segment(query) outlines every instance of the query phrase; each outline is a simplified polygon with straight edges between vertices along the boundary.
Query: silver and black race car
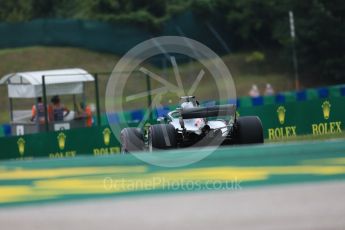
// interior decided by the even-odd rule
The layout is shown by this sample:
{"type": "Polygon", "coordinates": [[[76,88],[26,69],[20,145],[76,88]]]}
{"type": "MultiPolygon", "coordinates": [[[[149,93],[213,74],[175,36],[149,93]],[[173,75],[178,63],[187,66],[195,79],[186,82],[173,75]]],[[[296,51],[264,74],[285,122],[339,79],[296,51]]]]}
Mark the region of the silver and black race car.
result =
{"type": "Polygon", "coordinates": [[[168,113],[166,117],[159,117],[157,120],[159,124],[152,125],[145,130],[134,128],[124,128],[121,132],[121,138],[122,152],[125,153],[137,151],[153,151],[157,149],[169,149],[187,147],[193,146],[194,147],[235,144],[250,144],[263,143],[263,130],[261,120],[256,116],[252,116],[236,117],[236,106],[232,104],[207,107],[201,107],[194,96],[183,96],[180,101],[180,107],[175,110],[168,113]]]}

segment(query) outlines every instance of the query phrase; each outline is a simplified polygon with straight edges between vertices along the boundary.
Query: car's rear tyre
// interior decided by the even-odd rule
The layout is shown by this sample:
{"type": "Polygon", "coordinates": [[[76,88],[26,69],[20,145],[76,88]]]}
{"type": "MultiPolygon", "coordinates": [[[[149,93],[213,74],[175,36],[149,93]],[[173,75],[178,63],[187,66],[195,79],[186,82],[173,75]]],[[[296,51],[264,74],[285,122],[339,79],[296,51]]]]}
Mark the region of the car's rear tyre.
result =
{"type": "Polygon", "coordinates": [[[246,117],[241,117],[237,118],[236,125],[236,137],[237,141],[235,141],[239,144],[251,144],[262,143],[264,142],[263,133],[263,129],[261,121],[259,117],[255,116],[244,116],[246,117]]]}
{"type": "Polygon", "coordinates": [[[150,127],[149,136],[149,146],[151,151],[155,150],[164,149],[172,149],[177,147],[176,131],[173,125],[169,124],[155,124],[157,125],[153,125],[150,127]]]}
{"type": "Polygon", "coordinates": [[[122,144],[121,152],[123,153],[127,153],[139,151],[143,151],[144,149],[145,144],[144,143],[144,138],[142,132],[139,130],[141,129],[133,128],[124,128],[121,132],[120,136],[121,138],[121,146],[122,144]]]}

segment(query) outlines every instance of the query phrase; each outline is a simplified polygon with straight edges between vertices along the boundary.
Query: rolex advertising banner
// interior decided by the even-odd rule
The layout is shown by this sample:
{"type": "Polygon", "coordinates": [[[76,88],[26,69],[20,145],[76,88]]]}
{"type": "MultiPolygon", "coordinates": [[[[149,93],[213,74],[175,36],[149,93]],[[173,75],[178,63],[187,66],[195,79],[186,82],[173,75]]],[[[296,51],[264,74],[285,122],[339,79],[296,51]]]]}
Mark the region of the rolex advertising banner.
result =
{"type": "Polygon", "coordinates": [[[91,154],[95,156],[116,154],[120,152],[119,143],[116,138],[112,134],[111,129],[107,126],[102,127],[97,127],[77,129],[28,135],[0,138],[0,144],[1,150],[0,159],[26,159],[34,157],[42,157],[57,158],[74,157],[78,155],[82,155],[91,154]]]}
{"type": "MultiPolygon", "coordinates": [[[[239,116],[255,115],[261,118],[263,125],[265,138],[271,140],[277,140],[306,134],[321,135],[337,133],[341,133],[344,128],[345,118],[345,97],[336,97],[338,98],[318,99],[301,102],[293,102],[289,103],[241,108],[237,111],[239,116]]],[[[6,137],[0,138],[0,159],[26,159],[36,157],[63,158],[89,154],[96,156],[116,154],[120,153],[120,144],[111,131],[110,126],[103,126],[99,127],[85,128],[20,136],[6,137]]]]}
{"type": "Polygon", "coordinates": [[[263,124],[265,138],[272,140],[273,139],[277,139],[288,138],[293,136],[310,134],[315,135],[322,135],[336,133],[341,133],[344,128],[345,116],[345,97],[339,97],[337,98],[320,99],[301,102],[296,102],[281,104],[242,108],[239,111],[240,116],[251,115],[255,115],[259,116],[263,124]]]}

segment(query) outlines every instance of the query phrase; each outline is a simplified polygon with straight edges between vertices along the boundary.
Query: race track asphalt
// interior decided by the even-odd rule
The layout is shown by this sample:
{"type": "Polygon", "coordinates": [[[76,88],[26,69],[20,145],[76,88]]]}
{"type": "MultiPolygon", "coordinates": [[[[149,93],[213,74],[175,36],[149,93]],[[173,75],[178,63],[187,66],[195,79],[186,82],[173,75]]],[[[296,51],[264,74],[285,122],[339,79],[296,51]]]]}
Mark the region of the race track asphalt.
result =
{"type": "MultiPolygon", "coordinates": [[[[345,142],[341,140],[316,142],[300,142],[285,144],[272,144],[256,146],[231,147],[221,148],[200,161],[188,166],[167,168],[147,164],[132,156],[84,157],[57,160],[41,159],[26,161],[9,161],[1,162],[0,171],[0,222],[3,229],[155,229],[331,229],[345,229],[345,142]]],[[[203,150],[178,151],[162,154],[171,154],[171,159],[178,159],[181,154],[198,154],[203,150]]]]}
{"type": "Polygon", "coordinates": [[[91,201],[51,204],[36,206],[29,206],[18,208],[0,209],[0,222],[3,229],[11,230],[19,229],[24,230],[48,229],[52,230],[69,229],[79,230],[98,229],[197,229],[250,229],[275,230],[284,229],[288,230],[295,229],[303,230],[308,229],[316,230],[335,229],[345,229],[345,198],[344,194],[345,188],[345,182],[334,181],[329,182],[271,186],[245,189],[236,192],[220,191],[192,193],[163,194],[157,195],[129,197],[121,199],[104,199],[91,201]]]}

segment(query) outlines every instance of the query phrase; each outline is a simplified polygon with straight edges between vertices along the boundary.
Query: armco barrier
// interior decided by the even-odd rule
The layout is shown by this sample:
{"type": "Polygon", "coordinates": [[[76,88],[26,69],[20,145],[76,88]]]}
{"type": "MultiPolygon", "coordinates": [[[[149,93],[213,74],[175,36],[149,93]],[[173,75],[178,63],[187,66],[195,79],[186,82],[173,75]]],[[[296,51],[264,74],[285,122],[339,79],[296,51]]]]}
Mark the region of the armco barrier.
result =
{"type": "MultiPolygon", "coordinates": [[[[238,109],[239,116],[256,115],[261,118],[263,125],[265,137],[269,139],[282,139],[304,134],[321,135],[336,133],[341,133],[344,128],[345,118],[345,97],[336,97],[325,99],[317,99],[306,101],[248,107],[243,107],[238,109]]],[[[96,127],[77,129],[20,136],[6,137],[0,138],[0,148],[1,150],[0,159],[18,159],[30,157],[48,157],[52,158],[73,157],[77,155],[91,154],[95,156],[102,155],[117,154],[120,150],[120,146],[119,142],[112,134],[109,126],[96,127]]],[[[125,117],[131,117],[129,112],[125,117]]],[[[115,122],[112,125],[121,125],[115,122]]],[[[136,114],[142,114],[137,111],[136,114]]],[[[117,121],[121,119],[113,119],[117,121]]]]}

